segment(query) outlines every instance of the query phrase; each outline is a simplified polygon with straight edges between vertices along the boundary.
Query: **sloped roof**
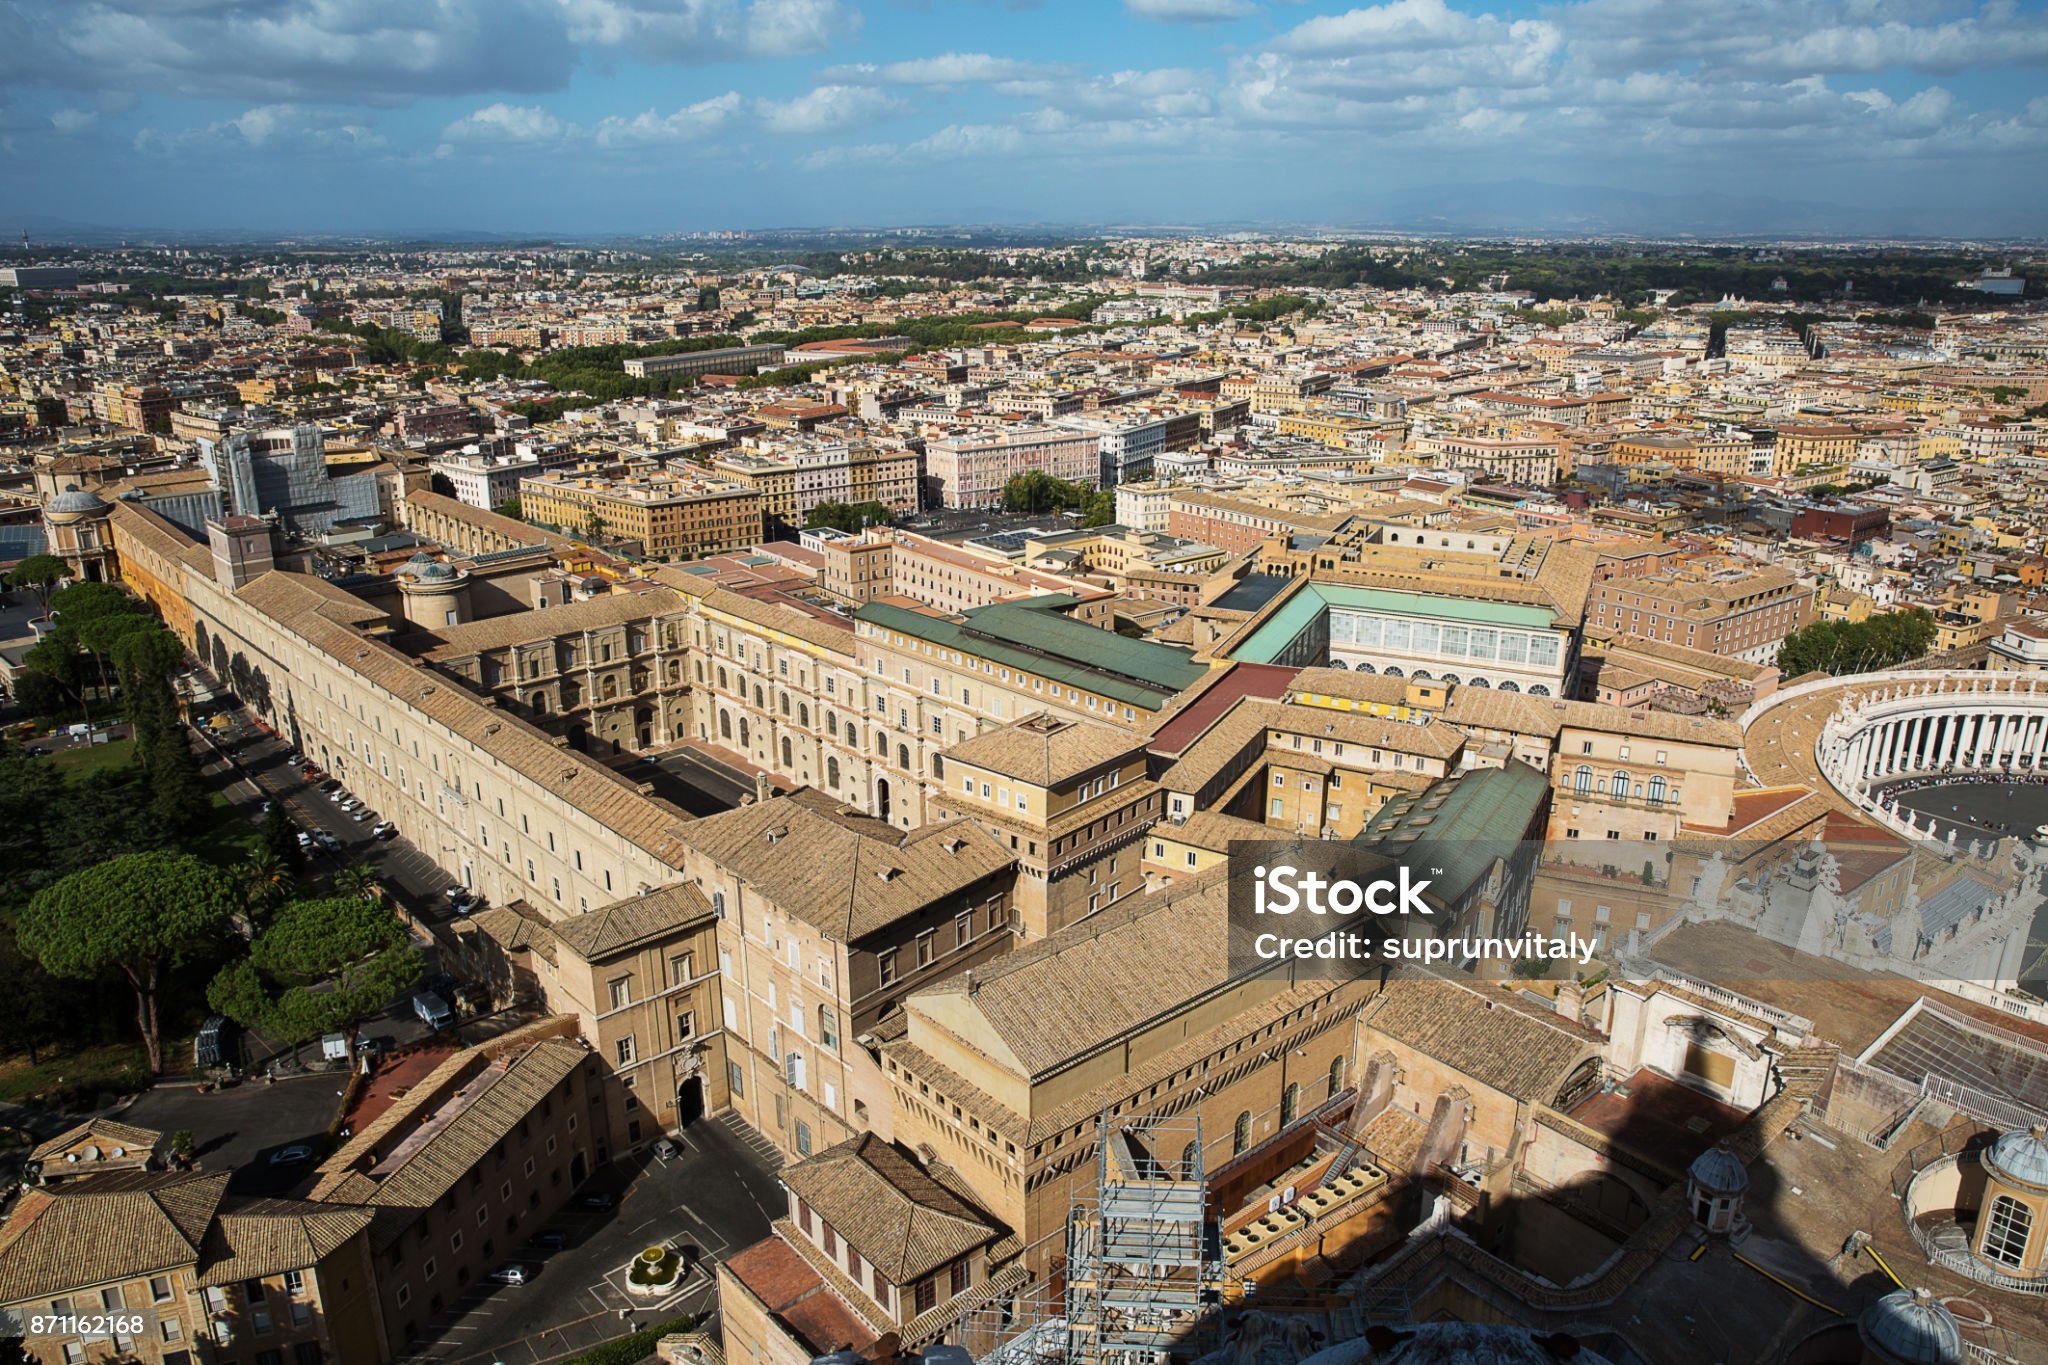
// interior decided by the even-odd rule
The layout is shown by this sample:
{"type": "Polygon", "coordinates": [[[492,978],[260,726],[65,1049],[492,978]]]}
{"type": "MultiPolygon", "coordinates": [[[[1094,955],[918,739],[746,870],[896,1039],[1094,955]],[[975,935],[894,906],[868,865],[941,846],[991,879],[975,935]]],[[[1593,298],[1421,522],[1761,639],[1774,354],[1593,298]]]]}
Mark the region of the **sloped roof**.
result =
{"type": "Polygon", "coordinates": [[[1438,870],[1433,874],[1443,901],[1455,905],[1488,872],[1496,858],[1511,859],[1549,793],[1547,777],[1517,760],[1499,768],[1471,769],[1443,779],[1423,791],[1387,801],[1352,842],[1410,866],[1425,865],[1438,870]]]}
{"type": "Polygon", "coordinates": [[[555,938],[587,961],[599,961],[669,934],[691,923],[712,918],[714,909],[695,886],[679,882],[576,916],[568,917],[551,926],[555,938]]]}
{"type": "Polygon", "coordinates": [[[848,944],[950,896],[1013,864],[1015,856],[973,821],[957,821],[923,826],[905,835],[880,820],[819,810],[815,796],[795,793],[695,821],[682,835],[688,843],[746,882],[779,909],[848,944]]]}
{"type": "Polygon", "coordinates": [[[134,1173],[105,1175],[60,1186],[25,1191],[0,1234],[0,1302],[29,1299],[195,1263],[228,1184],[228,1174],[134,1173]]]}
{"type": "Polygon", "coordinates": [[[1521,1101],[1550,1103],[1578,1063],[1601,1046],[1598,1035],[1576,1028],[1557,1015],[1529,1010],[1498,989],[1463,984],[1431,974],[1417,972],[1395,976],[1363,1012],[1362,1027],[1413,1048],[1489,1088],[1521,1101]]]}
{"type": "Polygon", "coordinates": [[[32,1150],[29,1159],[39,1161],[61,1153],[83,1141],[90,1141],[100,1146],[121,1148],[131,1154],[147,1153],[155,1149],[162,1140],[162,1132],[122,1123],[105,1117],[93,1117],[42,1143],[32,1150]]]}
{"type": "Polygon", "coordinates": [[[223,1209],[206,1238],[200,1283],[214,1285],[279,1274],[314,1265],[373,1223],[374,1213],[368,1209],[284,1199],[242,1201],[223,1209]]]}
{"type": "Polygon", "coordinates": [[[1041,712],[970,738],[945,751],[945,757],[1048,787],[1137,752],[1144,741],[1130,732],[1103,725],[1064,719],[1041,712]]]}
{"type": "Polygon", "coordinates": [[[906,1285],[998,1238],[1002,1232],[993,1219],[933,1178],[902,1152],[870,1133],[855,1137],[781,1171],[781,1182],[894,1284],[906,1285]]]}
{"type": "Polygon", "coordinates": [[[1207,673],[1186,648],[1124,638],[1053,613],[1005,603],[983,608],[956,619],[873,600],[855,611],[855,618],[892,631],[1150,710],[1156,710],[1207,673]]]}

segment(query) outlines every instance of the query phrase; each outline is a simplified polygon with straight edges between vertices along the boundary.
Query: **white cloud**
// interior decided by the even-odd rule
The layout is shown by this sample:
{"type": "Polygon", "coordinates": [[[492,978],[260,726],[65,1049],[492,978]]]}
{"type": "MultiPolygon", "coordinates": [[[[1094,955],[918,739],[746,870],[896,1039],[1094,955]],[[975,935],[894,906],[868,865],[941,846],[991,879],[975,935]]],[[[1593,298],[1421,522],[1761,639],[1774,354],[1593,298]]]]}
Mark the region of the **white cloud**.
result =
{"type": "Polygon", "coordinates": [[[557,0],[568,23],[568,36],[575,42],[617,48],[636,59],[681,63],[697,63],[744,58],[770,58],[815,53],[860,29],[860,15],[835,0],[557,0]]]}
{"type": "Polygon", "coordinates": [[[905,110],[904,102],[876,88],[844,85],[823,85],[788,101],[757,100],[755,109],[764,127],[773,132],[791,134],[820,134],[860,128],[905,110]]]}
{"type": "Polygon", "coordinates": [[[167,131],[147,126],[135,135],[134,146],[149,155],[172,156],[194,152],[216,157],[258,151],[300,156],[381,154],[388,146],[382,133],[346,114],[333,110],[311,109],[285,102],[251,107],[236,116],[199,127],[167,131]]]}
{"type": "Polygon", "coordinates": [[[605,147],[692,141],[721,128],[742,112],[744,103],[738,92],[728,92],[661,115],[651,109],[631,118],[611,116],[600,121],[593,132],[596,144],[605,147]]]}
{"type": "Polygon", "coordinates": [[[241,95],[281,102],[337,99],[376,102],[452,92],[554,88],[566,82],[574,62],[556,0],[282,0],[261,4],[206,0],[167,4],[154,0],[13,0],[0,11],[0,74],[14,82],[88,89],[149,89],[207,98],[241,95]]]}
{"type": "Polygon", "coordinates": [[[1026,143],[1023,133],[1010,126],[981,124],[947,125],[934,133],[911,144],[908,150],[916,155],[940,158],[981,157],[1009,155],[1022,151],[1026,143]]]}
{"type": "Polygon", "coordinates": [[[1125,9],[1136,17],[1162,22],[1199,24],[1220,22],[1247,17],[1258,12],[1259,6],[1252,0],[1124,0],[1125,9]]]}
{"type": "Polygon", "coordinates": [[[98,116],[96,111],[73,108],[61,108],[50,114],[50,124],[57,132],[68,136],[78,134],[88,130],[97,122],[98,116]]]}
{"type": "Polygon", "coordinates": [[[997,57],[989,54],[953,52],[930,57],[903,60],[882,65],[866,64],[835,66],[821,73],[820,79],[830,83],[855,85],[941,86],[1027,82],[1066,76],[1073,68],[997,57]]]}
{"type": "Polygon", "coordinates": [[[541,107],[510,104],[499,102],[478,109],[447,125],[440,136],[444,143],[557,143],[574,130],[572,126],[541,107]]]}

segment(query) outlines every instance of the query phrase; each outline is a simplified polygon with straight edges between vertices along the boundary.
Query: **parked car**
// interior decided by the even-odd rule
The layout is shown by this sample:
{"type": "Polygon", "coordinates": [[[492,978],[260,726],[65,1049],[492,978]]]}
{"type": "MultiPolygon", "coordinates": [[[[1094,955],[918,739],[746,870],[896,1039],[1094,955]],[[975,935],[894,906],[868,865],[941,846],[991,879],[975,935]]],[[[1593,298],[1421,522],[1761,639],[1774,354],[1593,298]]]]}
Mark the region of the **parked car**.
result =
{"type": "Polygon", "coordinates": [[[272,1153],[268,1163],[274,1167],[302,1164],[312,1159],[314,1153],[312,1147],[306,1144],[291,1144],[272,1153]]]}
{"type": "Polygon", "coordinates": [[[343,846],[341,840],[329,831],[321,830],[315,833],[316,840],[326,849],[331,852],[339,852],[343,846]]]}
{"type": "Polygon", "coordinates": [[[578,1208],[591,1211],[608,1211],[616,1206],[616,1198],[609,1193],[594,1192],[579,1196],[575,1202],[578,1208]]]}
{"type": "Polygon", "coordinates": [[[371,829],[371,837],[381,841],[393,838],[398,834],[395,825],[388,821],[380,821],[371,829]]]}
{"type": "Polygon", "coordinates": [[[375,819],[376,812],[366,806],[360,806],[351,813],[352,820],[359,824],[375,819]]]}
{"type": "Polygon", "coordinates": [[[339,779],[329,777],[320,782],[320,790],[331,792],[339,790],[342,785],[339,779]]]}
{"type": "Polygon", "coordinates": [[[302,851],[311,853],[315,846],[315,840],[312,834],[301,829],[295,836],[302,851]]]}
{"type": "Polygon", "coordinates": [[[505,1285],[524,1285],[528,1279],[528,1272],[525,1266],[516,1263],[512,1263],[500,1267],[490,1273],[489,1278],[494,1283],[505,1285]]]}
{"type": "Polygon", "coordinates": [[[653,1143],[651,1149],[653,1156],[657,1159],[665,1162],[674,1158],[678,1152],[675,1146],[668,1138],[660,1138],[653,1143]]]}
{"type": "Polygon", "coordinates": [[[545,1251],[559,1250],[566,1246],[567,1240],[565,1233],[554,1230],[548,1230],[537,1233],[530,1238],[527,1245],[534,1250],[545,1251]]]}

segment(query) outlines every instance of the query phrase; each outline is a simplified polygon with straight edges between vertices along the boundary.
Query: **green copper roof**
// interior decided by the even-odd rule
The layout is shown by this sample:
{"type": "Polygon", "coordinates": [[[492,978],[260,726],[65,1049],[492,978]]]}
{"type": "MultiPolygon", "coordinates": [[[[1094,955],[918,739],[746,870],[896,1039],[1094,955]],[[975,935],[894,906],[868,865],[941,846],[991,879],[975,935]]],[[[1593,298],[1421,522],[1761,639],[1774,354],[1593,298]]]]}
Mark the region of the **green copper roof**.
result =
{"type": "Polygon", "coordinates": [[[950,649],[954,649],[1152,711],[1206,675],[1207,668],[1193,661],[1191,652],[1178,647],[1124,637],[1066,617],[1051,608],[1074,600],[1053,596],[1016,603],[1000,603],[971,610],[960,623],[873,601],[855,611],[855,618],[950,649]]]}
{"type": "Polygon", "coordinates": [[[1231,657],[1242,662],[1266,664],[1278,657],[1321,613],[1333,607],[1436,620],[1547,630],[1555,626],[1555,614],[1546,608],[1521,604],[1480,601],[1416,592],[1323,583],[1308,583],[1246,640],[1231,650],[1231,657]]]}
{"type": "Polygon", "coordinates": [[[1411,867],[1441,868],[1435,890],[1448,904],[1460,901],[1475,882],[1486,875],[1496,858],[1512,859],[1547,795],[1550,784],[1541,772],[1513,760],[1501,769],[1472,769],[1441,780],[1417,795],[1399,797],[1382,806],[1353,842],[1364,849],[1396,859],[1411,867]]]}

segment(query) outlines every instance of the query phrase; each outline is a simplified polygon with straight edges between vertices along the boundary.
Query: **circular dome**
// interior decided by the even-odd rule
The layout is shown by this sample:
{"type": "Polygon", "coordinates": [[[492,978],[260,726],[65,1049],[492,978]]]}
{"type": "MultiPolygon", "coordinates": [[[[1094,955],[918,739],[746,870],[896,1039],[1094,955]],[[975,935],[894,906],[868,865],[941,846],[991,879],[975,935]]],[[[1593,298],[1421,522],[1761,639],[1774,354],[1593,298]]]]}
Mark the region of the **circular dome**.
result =
{"type": "Polygon", "coordinates": [[[423,582],[452,580],[455,576],[453,571],[447,564],[437,561],[430,561],[416,569],[416,577],[423,582]]]}
{"type": "Polygon", "coordinates": [[[1689,1177],[1698,1188],[1716,1195],[1731,1196],[1743,1193],[1749,1182],[1748,1173],[1742,1162],[1726,1146],[1717,1146],[1699,1154],[1689,1167],[1689,1177]]]}
{"type": "Polygon", "coordinates": [[[2020,1183],[2048,1189],[2048,1129],[2036,1124],[2028,1129],[2016,1129],[2006,1133],[1993,1144],[1987,1156],[1987,1162],[1997,1173],[2020,1183]]]}
{"type": "Polygon", "coordinates": [[[1924,1288],[1895,1290],[1877,1301],[1860,1317],[1857,1329],[1865,1342],[1885,1357],[1905,1365],[1950,1365],[1963,1359],[1965,1346],[1957,1319],[1924,1288]]]}
{"type": "Polygon", "coordinates": [[[51,501],[45,509],[47,513],[76,516],[106,510],[107,504],[94,493],[81,488],[75,483],[71,483],[51,501]]]}

